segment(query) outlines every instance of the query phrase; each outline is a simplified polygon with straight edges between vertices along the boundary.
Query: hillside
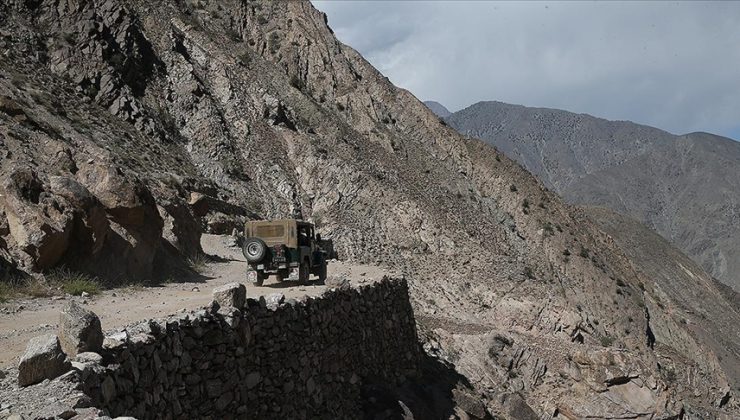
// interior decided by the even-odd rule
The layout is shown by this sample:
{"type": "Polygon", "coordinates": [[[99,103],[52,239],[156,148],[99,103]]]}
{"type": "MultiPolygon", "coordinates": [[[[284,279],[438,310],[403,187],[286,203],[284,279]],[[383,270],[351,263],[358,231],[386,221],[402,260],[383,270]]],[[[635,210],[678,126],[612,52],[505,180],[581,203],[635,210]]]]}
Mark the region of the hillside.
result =
{"type": "Polygon", "coordinates": [[[106,1],[81,4],[19,1],[0,5],[0,39],[6,52],[0,56],[0,130],[3,186],[1,244],[7,272],[43,273],[61,264],[119,282],[142,281],[157,275],[172,276],[188,258],[201,252],[198,238],[203,230],[227,232],[247,218],[288,217],[296,208],[318,225],[322,236],[333,238],[342,259],[386,265],[405,274],[425,348],[430,354],[448,360],[475,388],[475,394],[454,396],[469,412],[516,418],[527,412],[571,418],[619,416],[625,418],[738,415],[737,399],[726,397],[732,373],[723,369],[713,348],[690,338],[687,326],[675,321],[668,333],[651,319],[675,320],[671,311],[652,304],[655,298],[621,248],[594,223],[547,190],[529,172],[482,142],[461,137],[408,92],[394,86],[355,51],[336,40],[323,15],[308,2],[106,1]],[[666,351],[672,352],[670,366],[658,362],[666,351]],[[651,336],[659,337],[664,350],[656,352],[651,336]]]}
{"type": "MultiPolygon", "coordinates": [[[[632,261],[644,285],[653,288],[654,298],[646,308],[649,313],[661,314],[664,308],[672,317],[651,317],[652,322],[665,325],[655,328],[657,352],[661,352],[660,344],[668,340],[660,334],[672,334],[679,331],[672,323],[678,322],[688,326],[688,334],[692,337],[683,342],[688,346],[693,346],[692,341],[707,345],[717,354],[719,363],[732,379],[734,389],[740,388],[740,332],[736,327],[740,322],[740,301],[737,297],[723,298],[723,291],[718,289],[714,280],[702,268],[660,236],[637,221],[604,208],[587,207],[582,210],[614,239],[632,261]]],[[[700,351],[696,349],[687,351],[700,351]]]]}
{"type": "Polygon", "coordinates": [[[586,115],[551,109],[532,108],[495,102],[481,102],[449,116],[446,122],[464,134],[485,140],[538,176],[546,185],[572,203],[604,206],[639,220],[659,233],[696,261],[710,274],[727,285],[740,291],[740,164],[740,143],[729,139],[704,133],[694,133],[678,136],[653,128],[623,121],[608,121],[586,115]]]}

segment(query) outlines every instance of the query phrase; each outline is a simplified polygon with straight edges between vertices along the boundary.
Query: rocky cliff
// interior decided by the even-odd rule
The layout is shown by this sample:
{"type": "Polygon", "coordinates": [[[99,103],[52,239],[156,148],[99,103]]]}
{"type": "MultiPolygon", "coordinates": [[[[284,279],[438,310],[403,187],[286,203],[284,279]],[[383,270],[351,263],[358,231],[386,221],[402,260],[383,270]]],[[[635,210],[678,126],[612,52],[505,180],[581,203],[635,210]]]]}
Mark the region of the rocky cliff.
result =
{"type": "Polygon", "coordinates": [[[552,109],[526,107],[495,102],[481,102],[457,112],[446,119],[449,124],[464,134],[483,139],[514,159],[542,180],[544,184],[572,203],[607,207],[638,220],[659,233],[700,264],[708,273],[736,290],[740,288],[740,142],[706,133],[694,133],[678,136],[654,128],[625,121],[609,121],[587,115],[552,109]]]}
{"type": "Polygon", "coordinates": [[[592,221],[566,205],[517,164],[480,141],[464,139],[409,93],[392,85],[356,52],[336,40],[323,15],[307,2],[187,1],[43,1],[9,1],[0,6],[0,33],[4,52],[0,59],[3,201],[2,247],[6,266],[37,273],[59,264],[130,279],[150,276],[154,268],[173,266],[198,250],[196,238],[202,229],[226,230],[248,217],[285,217],[298,208],[327,237],[332,237],[342,258],[391,265],[405,272],[427,352],[451,362],[474,385],[489,414],[513,417],[525,412],[568,417],[667,417],[685,414],[720,416],[738,412],[737,401],[726,393],[730,379],[711,348],[698,342],[699,353],[680,347],[686,326],[676,322],[677,334],[657,333],[651,319],[674,316],[660,307],[646,314],[651,291],[619,246],[592,221]],[[673,352],[669,371],[654,350],[656,336],[673,352]],[[691,391],[677,384],[691,382],[691,391]]]}

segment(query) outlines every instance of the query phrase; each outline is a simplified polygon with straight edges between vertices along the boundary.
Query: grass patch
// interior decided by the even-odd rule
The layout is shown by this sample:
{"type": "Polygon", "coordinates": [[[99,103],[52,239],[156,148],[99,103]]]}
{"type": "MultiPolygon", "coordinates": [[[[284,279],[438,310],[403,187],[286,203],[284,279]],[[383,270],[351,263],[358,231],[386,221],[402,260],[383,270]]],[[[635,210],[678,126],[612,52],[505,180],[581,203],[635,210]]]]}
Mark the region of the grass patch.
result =
{"type": "Polygon", "coordinates": [[[545,222],[543,225],[543,229],[544,237],[549,237],[554,235],[554,229],[553,225],[549,222],[545,222]]]}
{"type": "Polygon", "coordinates": [[[613,337],[609,336],[603,336],[600,338],[600,342],[603,347],[609,347],[613,344],[615,340],[613,337]]]}
{"type": "Polygon", "coordinates": [[[55,294],[53,288],[48,284],[39,278],[29,277],[22,288],[22,292],[26,294],[35,298],[44,298],[52,296],[55,294]]]}
{"type": "Polygon", "coordinates": [[[4,303],[8,301],[14,293],[14,292],[11,286],[5,283],[0,283],[0,303],[4,303]]]}
{"type": "Polygon", "coordinates": [[[199,253],[188,260],[188,265],[193,271],[197,273],[202,274],[208,271],[208,264],[212,260],[204,253],[199,253]]]}
{"type": "Polygon", "coordinates": [[[99,280],[95,277],[88,274],[76,272],[62,267],[53,270],[47,274],[47,279],[50,285],[54,285],[60,288],[63,292],[74,296],[78,296],[85,292],[91,295],[100,293],[101,287],[99,280]]]}

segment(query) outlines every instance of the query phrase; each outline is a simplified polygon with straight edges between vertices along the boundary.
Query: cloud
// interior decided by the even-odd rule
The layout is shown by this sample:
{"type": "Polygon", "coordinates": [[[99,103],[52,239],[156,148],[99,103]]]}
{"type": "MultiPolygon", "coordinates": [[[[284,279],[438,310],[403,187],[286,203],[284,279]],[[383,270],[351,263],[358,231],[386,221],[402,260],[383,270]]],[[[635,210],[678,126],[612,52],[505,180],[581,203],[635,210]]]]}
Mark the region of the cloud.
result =
{"type": "Polygon", "coordinates": [[[559,108],[613,119],[630,120],[658,127],[676,133],[706,131],[737,137],[740,115],[740,2],[617,2],[599,3],[579,2],[557,3],[529,2],[374,2],[313,1],[316,7],[328,14],[330,24],[341,41],[355,48],[397,85],[409,90],[422,100],[437,100],[453,111],[482,100],[495,100],[526,105],[559,108]]]}

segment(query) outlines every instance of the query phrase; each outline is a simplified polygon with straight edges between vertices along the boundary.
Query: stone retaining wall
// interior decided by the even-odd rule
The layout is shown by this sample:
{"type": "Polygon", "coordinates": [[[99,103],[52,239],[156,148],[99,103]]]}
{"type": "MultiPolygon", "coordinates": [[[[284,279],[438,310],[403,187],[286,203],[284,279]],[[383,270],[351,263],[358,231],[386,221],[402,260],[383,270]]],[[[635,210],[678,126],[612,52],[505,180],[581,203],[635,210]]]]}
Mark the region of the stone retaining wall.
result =
{"type": "Polygon", "coordinates": [[[421,355],[406,280],[386,279],[375,284],[353,289],[332,290],[317,298],[283,302],[278,297],[256,300],[248,299],[244,308],[211,306],[201,311],[144,323],[107,337],[104,344],[102,365],[79,366],[86,394],[90,396],[92,405],[105,410],[109,416],[134,416],[141,419],[155,418],[358,418],[361,414],[361,386],[368,383],[397,384],[418,374],[421,355]]]}

